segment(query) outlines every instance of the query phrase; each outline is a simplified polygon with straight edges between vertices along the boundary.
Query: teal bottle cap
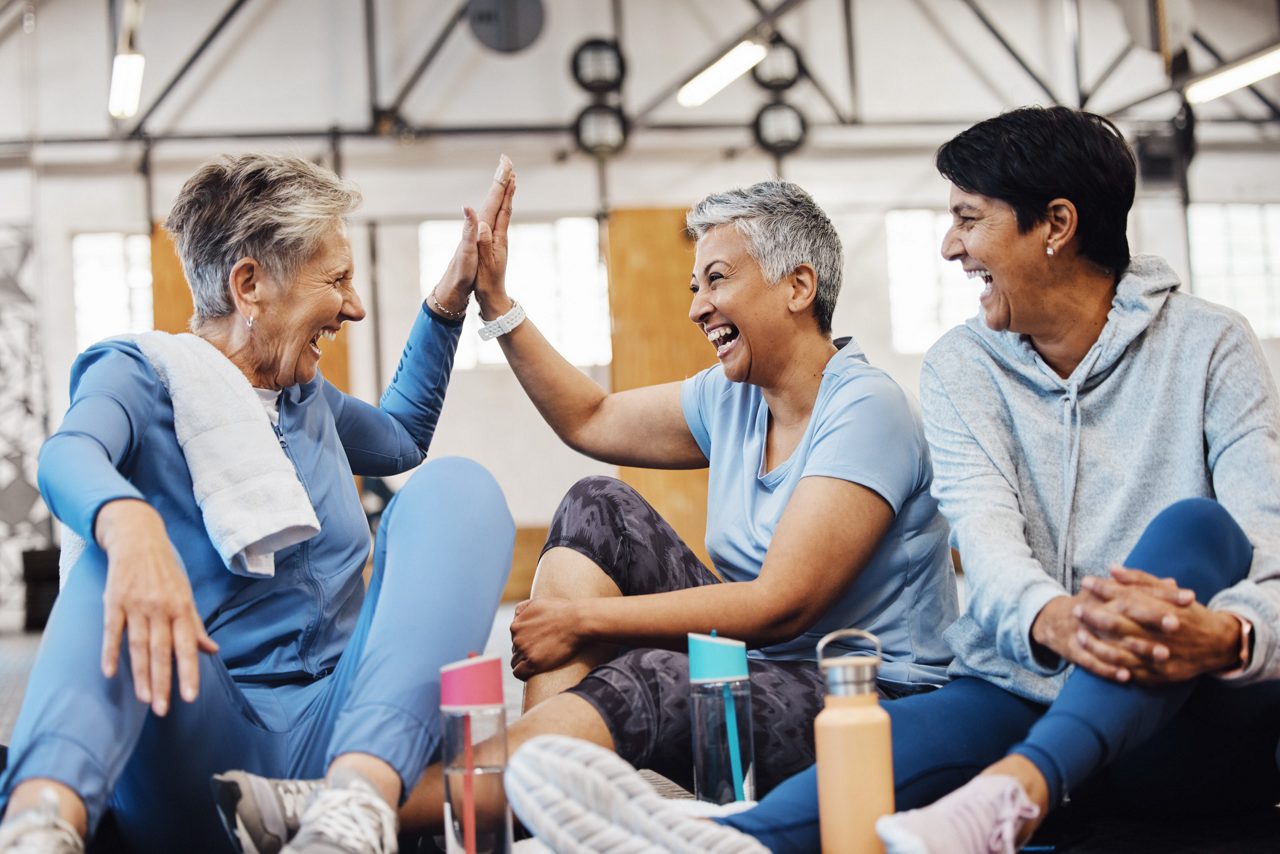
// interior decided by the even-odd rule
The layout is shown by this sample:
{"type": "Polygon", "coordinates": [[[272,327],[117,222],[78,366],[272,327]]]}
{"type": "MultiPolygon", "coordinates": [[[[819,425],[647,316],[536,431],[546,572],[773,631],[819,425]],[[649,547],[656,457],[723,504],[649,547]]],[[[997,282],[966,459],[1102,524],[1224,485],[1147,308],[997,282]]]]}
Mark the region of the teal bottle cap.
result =
{"type": "Polygon", "coordinates": [[[690,681],[694,684],[742,680],[748,678],[746,644],[740,641],[711,635],[688,633],[688,642],[690,681]]]}

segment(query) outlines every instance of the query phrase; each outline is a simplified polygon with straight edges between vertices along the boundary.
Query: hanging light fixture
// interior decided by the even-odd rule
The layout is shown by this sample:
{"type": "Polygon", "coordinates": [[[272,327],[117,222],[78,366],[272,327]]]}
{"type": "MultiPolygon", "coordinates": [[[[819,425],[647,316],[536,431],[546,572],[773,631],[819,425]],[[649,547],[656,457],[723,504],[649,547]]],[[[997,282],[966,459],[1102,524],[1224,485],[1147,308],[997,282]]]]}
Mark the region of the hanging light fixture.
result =
{"type": "Polygon", "coordinates": [[[1280,44],[1275,44],[1252,54],[1224,65],[1212,71],[1196,77],[1189,81],[1184,90],[1186,100],[1192,104],[1204,103],[1251,85],[1280,72],[1280,44]]]}
{"type": "Polygon", "coordinates": [[[116,52],[113,62],[108,101],[108,112],[114,119],[129,119],[138,113],[145,61],[144,55],[137,49],[137,34],[141,23],[143,8],[142,0],[125,0],[116,52]]]}
{"type": "Polygon", "coordinates": [[[700,106],[763,60],[769,49],[761,42],[754,40],[746,40],[739,43],[725,54],[682,86],[677,93],[677,101],[682,106],[690,108],[700,106]]]}

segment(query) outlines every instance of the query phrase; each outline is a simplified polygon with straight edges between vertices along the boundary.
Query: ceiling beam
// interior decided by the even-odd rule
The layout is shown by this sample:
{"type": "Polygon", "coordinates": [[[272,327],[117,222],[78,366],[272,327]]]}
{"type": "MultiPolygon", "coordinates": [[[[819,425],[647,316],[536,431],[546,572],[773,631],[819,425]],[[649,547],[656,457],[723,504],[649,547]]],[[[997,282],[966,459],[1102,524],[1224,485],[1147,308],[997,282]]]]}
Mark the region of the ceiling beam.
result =
{"type": "Polygon", "coordinates": [[[140,138],[145,132],[146,123],[172,92],[208,48],[234,17],[246,4],[249,0],[234,0],[228,8],[182,65],[127,135],[134,138],[140,138]]]}

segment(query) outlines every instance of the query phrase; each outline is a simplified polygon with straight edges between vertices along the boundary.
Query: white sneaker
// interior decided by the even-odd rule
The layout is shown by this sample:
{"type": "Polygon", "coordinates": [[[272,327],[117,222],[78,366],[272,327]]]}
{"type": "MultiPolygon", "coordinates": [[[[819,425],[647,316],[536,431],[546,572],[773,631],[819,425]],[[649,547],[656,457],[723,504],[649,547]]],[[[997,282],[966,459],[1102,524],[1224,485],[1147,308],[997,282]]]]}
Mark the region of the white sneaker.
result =
{"type": "Polygon", "coordinates": [[[40,803],[33,807],[22,811],[0,824],[0,854],[85,854],[84,841],[71,825],[60,817],[58,796],[51,787],[41,791],[40,803]]]}
{"type": "Polygon", "coordinates": [[[280,854],[397,854],[397,814],[362,775],[350,770],[334,771],[326,783],[313,793],[302,816],[298,830],[280,854]]]}
{"type": "Polygon", "coordinates": [[[586,741],[562,736],[544,735],[528,740],[511,758],[505,776],[505,788],[514,811],[542,843],[557,854],[634,854],[638,852],[672,852],[676,854],[767,854],[767,850],[756,839],[726,826],[691,816],[688,811],[659,796],[632,766],[612,752],[586,741]]]}
{"type": "Polygon", "coordinates": [[[1018,838],[1027,823],[1039,817],[1041,809],[1032,803],[1017,780],[1007,775],[980,775],[930,806],[879,818],[875,828],[888,854],[1011,854],[1019,847],[1018,838]]]}

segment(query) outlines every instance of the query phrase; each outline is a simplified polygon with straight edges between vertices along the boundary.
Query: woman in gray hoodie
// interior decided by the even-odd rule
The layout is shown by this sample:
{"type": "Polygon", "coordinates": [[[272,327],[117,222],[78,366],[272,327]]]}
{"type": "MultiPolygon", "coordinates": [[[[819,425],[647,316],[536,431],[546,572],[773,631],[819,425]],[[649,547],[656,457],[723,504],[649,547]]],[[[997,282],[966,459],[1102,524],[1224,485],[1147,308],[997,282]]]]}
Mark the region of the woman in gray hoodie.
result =
{"type": "MultiPolygon", "coordinates": [[[[1214,813],[1275,805],[1280,799],[1280,402],[1257,340],[1241,315],[1183,293],[1169,265],[1154,256],[1131,257],[1124,229],[1135,191],[1135,157],[1115,127],[1102,117],[1065,108],[1026,108],[977,124],[939,149],[938,169],[953,183],[944,255],[984,281],[980,315],[945,335],[926,356],[921,385],[927,437],[933,454],[936,490],[963,561],[969,590],[967,611],[944,635],[955,654],[951,682],[938,690],[884,704],[891,717],[896,805],[905,811],[876,825],[889,853],[1010,851],[1025,842],[1050,810],[1088,780],[1110,802],[1133,812],[1209,810],[1214,813]]],[[[630,829],[656,839],[695,832],[704,851],[811,851],[819,849],[817,779],[812,768],[778,786],[755,809],[723,818],[717,835],[691,825],[669,806],[652,807],[630,829]]],[[[608,804],[630,792],[617,772],[584,767],[558,777],[599,815],[621,815],[608,804]]]]}

